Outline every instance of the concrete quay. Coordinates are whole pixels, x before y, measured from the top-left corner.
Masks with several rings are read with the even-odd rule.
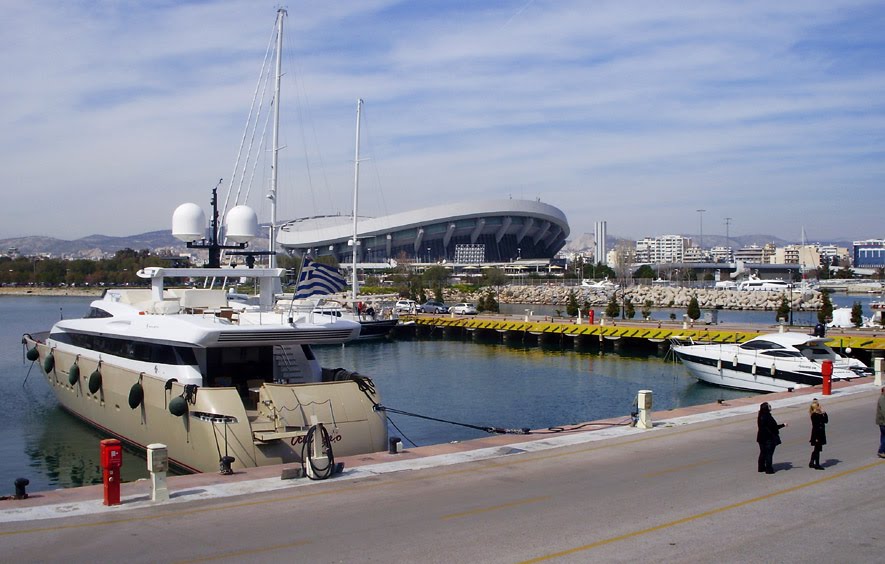
[[[499,435],[473,441],[346,458],[344,474],[326,481],[280,480],[282,467],[266,467],[223,477],[215,474],[169,477],[170,501],[152,504],[147,481],[123,485],[123,505],[108,508],[101,504],[102,487],[33,493],[29,500],[0,502],[0,536],[7,561],[131,561],[394,562],[625,562],[651,558],[663,562],[831,561],[872,563],[885,554],[885,534],[883,530],[885,461],[875,456],[880,434],[873,420],[879,389],[869,378],[835,385],[830,397],[813,388],[654,413],[654,429],[643,430],[624,425],[624,420],[600,421],[554,432],[540,431],[527,436]],[[762,401],[771,402],[776,420],[787,424],[775,456],[775,475],[756,472],[755,416]],[[819,398],[830,417],[822,459],[825,471],[808,468],[810,427],[807,408],[812,397]]]

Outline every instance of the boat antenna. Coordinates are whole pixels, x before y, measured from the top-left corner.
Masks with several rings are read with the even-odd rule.
[[[356,127],[355,156],[354,181],[353,202],[353,227],[352,250],[352,294],[351,299],[355,300],[358,292],[357,281],[357,261],[358,229],[357,225],[358,217],[358,198],[359,176],[360,152],[360,123],[361,107],[363,103],[363,99],[357,99]]]
[[[212,218],[210,222],[210,231],[208,240],[192,241],[187,242],[187,248],[204,249],[208,249],[208,261],[206,266],[209,268],[220,268],[220,263],[221,251],[224,249],[236,249],[240,250],[246,248],[246,243],[239,243],[231,245],[223,244],[219,244],[219,216],[217,204],[217,192],[218,186],[223,182],[221,178],[218,183],[212,190],[211,204],[212,210]]]

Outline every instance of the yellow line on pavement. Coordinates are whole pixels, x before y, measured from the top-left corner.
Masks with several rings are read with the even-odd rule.
[[[279,550],[288,549],[308,544],[309,541],[299,541],[278,545],[262,547],[254,549],[246,549],[224,553],[220,553],[208,556],[185,560],[178,561],[179,564],[187,564],[201,562],[205,562],[223,559],[235,558],[269,552]]]
[[[442,516],[441,519],[445,520],[458,518],[475,515],[498,510],[534,503],[536,503],[550,499],[550,496],[539,496],[541,497],[526,498],[528,499],[514,501],[509,503],[466,511]]]
[[[728,505],[716,508],[693,515],[644,529],[639,530],[594,542],[589,544],[523,561],[519,564],[527,564],[541,562],[575,554],[617,542],[637,537],[673,527],[755,503],[773,498],[827,482],[844,476],[871,469],[882,464],[878,461],[860,467],[834,474],[815,480]]]

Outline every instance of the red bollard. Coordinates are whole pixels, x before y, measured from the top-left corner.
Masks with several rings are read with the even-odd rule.
[[[115,439],[105,439],[100,442],[100,461],[103,471],[104,497],[104,505],[111,506],[120,504],[120,469],[122,465],[122,446],[119,440]]]
[[[830,360],[824,360],[822,363],[821,374],[822,372],[822,395],[831,395],[832,384],[833,362]]]
[[[595,321],[595,310],[591,309],[589,309],[587,313],[588,323],[588,324],[593,325]]]

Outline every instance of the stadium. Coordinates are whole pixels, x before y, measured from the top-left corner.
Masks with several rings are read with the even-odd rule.
[[[405,260],[423,263],[439,263],[472,264],[492,262],[506,262],[523,259],[551,259],[564,246],[570,230],[565,214],[556,207],[537,201],[513,199],[505,199],[443,205],[374,218],[359,217],[357,223],[358,261],[362,263],[380,263]],[[350,262],[352,255],[353,217],[340,215],[303,218],[285,223],[279,230],[278,244],[294,256],[333,256],[340,262]]]

